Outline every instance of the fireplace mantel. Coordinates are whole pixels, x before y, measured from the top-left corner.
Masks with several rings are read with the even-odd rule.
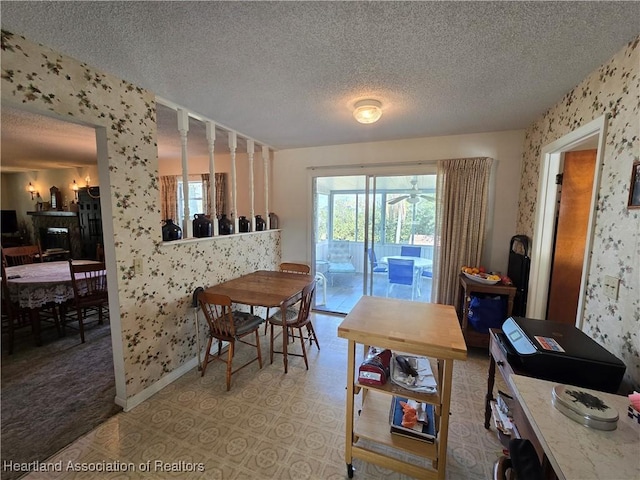
[[[71,258],[82,258],[82,242],[78,212],[60,211],[50,210],[48,211],[31,211],[27,213],[32,219],[36,239],[40,240],[41,245],[43,249],[47,248],[44,243],[47,229],[52,228],[64,228],[68,230],[69,239],[71,254]]]
[[[60,211],[50,210],[48,211],[31,211],[27,212],[28,215],[35,216],[58,217],[78,217],[78,212]]]

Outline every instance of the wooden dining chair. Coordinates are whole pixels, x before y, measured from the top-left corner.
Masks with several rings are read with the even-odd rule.
[[[306,369],[308,370],[308,362],[306,346],[307,341],[310,348],[315,341],[318,350],[320,349],[318,340],[311,319],[310,313],[312,300],[315,292],[316,284],[315,280],[303,289],[301,297],[293,297],[286,300],[280,304],[280,309],[273,316],[269,317],[268,322],[270,326],[270,363],[273,363],[273,353],[279,353],[283,354],[284,369],[286,374],[288,371],[288,356],[298,356],[304,359]],[[281,327],[284,337],[282,341],[282,350],[277,352],[274,348],[274,340],[279,335],[274,335],[274,327]],[[292,336],[294,343],[296,339],[300,339],[301,349],[302,353],[293,353],[288,350],[288,336]],[[302,330],[306,329],[306,333]]]
[[[7,276],[4,263],[3,262],[1,271],[2,277],[2,301],[1,306],[2,328],[2,332],[7,336],[7,350],[8,354],[12,354],[14,345],[14,332],[16,327],[20,320],[18,313],[19,313],[19,306],[15,303],[11,301],[8,287]]]
[[[97,243],[96,246],[96,260],[100,262],[105,262],[104,247],[101,243]]]
[[[88,311],[97,310],[99,324],[103,323],[104,315],[108,310],[108,294],[106,270],[105,263],[101,262],[77,264],[73,260],[69,260],[69,264],[74,295],[75,318],[78,322],[78,328],[82,343],[85,343],[84,326]],[[68,320],[65,318],[62,323],[63,333]],[[72,315],[70,321],[74,321]]]
[[[279,272],[302,274],[310,274],[310,268],[307,264],[288,262],[284,262],[279,265]],[[265,318],[269,319],[270,313],[269,308],[267,308]],[[268,328],[268,323],[265,323],[265,336]]]
[[[279,271],[282,272],[294,273],[305,274],[310,274],[310,267],[305,264],[288,262],[284,262],[279,265]]]
[[[13,247],[2,248],[2,264],[9,267],[19,265],[30,264],[36,262],[42,262],[42,254],[39,243],[34,245],[30,245]]]
[[[232,311],[232,301],[228,296],[209,293],[203,291],[198,294],[198,301],[207,321],[209,327],[208,340],[204,359],[201,369],[201,376],[204,376],[208,363],[214,360],[218,360],[226,363],[226,391],[230,390],[232,375],[252,363],[258,360],[259,367],[262,368],[262,360],[258,330],[260,325],[264,320],[260,317],[246,312]],[[257,357],[253,358],[234,370],[232,365],[236,342],[255,347],[257,351]],[[226,360],[222,355],[223,342],[228,342],[228,350]],[[251,334],[255,334],[255,344],[243,339]],[[217,354],[212,354],[211,349],[215,339],[217,343]]]
[[[59,317],[56,305],[53,302],[43,305],[35,311],[31,311],[27,308],[22,308],[17,302],[11,301],[8,283],[8,279],[4,263],[2,266],[2,301],[1,307],[2,325],[2,331],[7,337],[7,353],[12,355],[15,342],[15,331],[21,328],[30,327],[38,343],[39,339],[39,333],[35,333],[36,323],[39,330],[41,320],[50,321],[54,324],[59,337],[61,333]]]

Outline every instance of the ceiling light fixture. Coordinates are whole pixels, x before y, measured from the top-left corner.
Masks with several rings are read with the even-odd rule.
[[[379,120],[382,114],[382,105],[379,101],[371,99],[367,99],[356,102],[354,106],[353,117],[360,123],[367,124],[374,123]]]

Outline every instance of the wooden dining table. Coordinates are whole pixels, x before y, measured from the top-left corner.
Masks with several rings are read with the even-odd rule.
[[[273,271],[267,271],[261,270],[244,275],[238,278],[209,287],[204,291],[230,297],[232,302],[247,305],[251,307],[263,307],[270,308],[279,307],[282,302],[294,297],[301,297],[305,287],[315,281],[315,277],[311,275]],[[288,361],[287,356],[287,349],[283,347],[283,362],[286,370]],[[288,329],[283,324],[283,342],[288,342]]]
[[[314,276],[292,273],[260,270],[207,288],[205,291],[230,297],[232,302],[252,306],[258,306],[270,308],[279,306],[281,302],[296,296],[301,296],[302,290],[314,280]]]

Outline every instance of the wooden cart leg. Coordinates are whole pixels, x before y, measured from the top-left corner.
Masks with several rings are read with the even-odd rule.
[[[346,428],[345,445],[345,459],[347,466],[347,471],[349,478],[353,478],[352,454],[354,418],[354,392],[355,370],[355,361],[356,345],[353,340],[349,340],[348,343],[347,357],[348,361],[347,370],[347,383],[346,406],[346,420],[345,424]]]
[[[354,470],[353,465],[349,463],[348,465],[347,463],[347,473],[349,479],[353,478],[354,474]]]

